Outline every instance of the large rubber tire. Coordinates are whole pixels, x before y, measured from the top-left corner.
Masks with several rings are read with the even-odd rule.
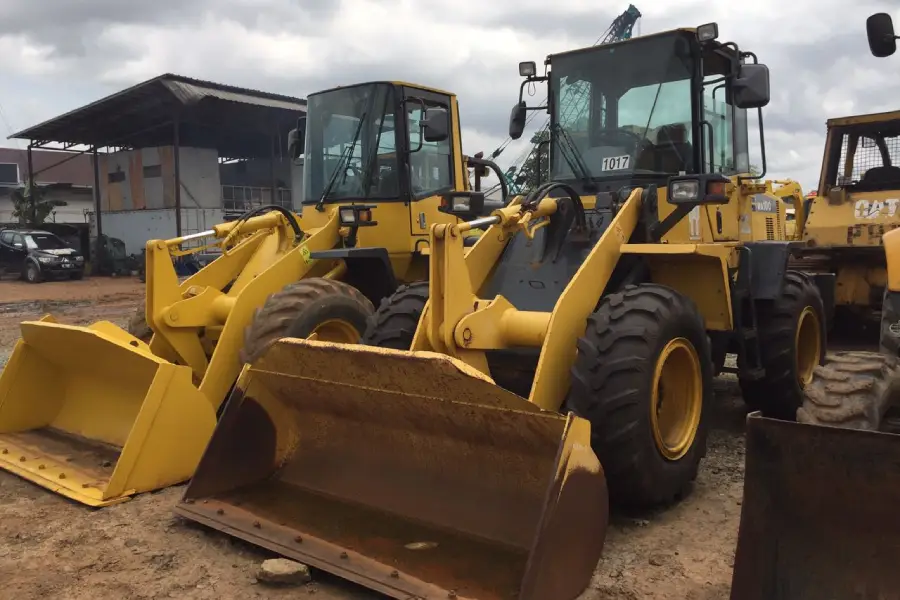
[[[786,275],[782,295],[773,302],[759,303],[758,308],[759,343],[762,363],[766,375],[759,380],[739,379],[744,401],[751,410],[759,410],[766,416],[778,419],[794,421],[797,410],[803,402],[803,387],[812,380],[815,367],[824,363],[826,351],[826,320],[822,298],[814,283],[798,272],[788,271]]]
[[[131,335],[147,343],[149,343],[153,335],[153,331],[148,325],[145,316],[145,306],[143,303],[137,307],[129,320],[126,330]]]
[[[419,321],[429,296],[429,289],[428,282],[420,282],[399,287],[395,293],[388,297],[383,299],[378,309],[370,319],[361,343],[368,345],[407,351],[411,346]]]
[[[848,351],[829,354],[824,365],[816,368],[813,381],[804,388],[804,403],[797,412],[797,422],[875,431],[881,429],[883,419],[889,408],[896,405],[896,397],[900,387],[900,361],[896,357],[874,352],[856,352]]]
[[[709,340],[697,308],[690,299],[669,288],[653,284],[643,284],[606,297],[588,321],[584,336],[579,339],[577,359],[572,369],[571,388],[564,406],[591,422],[592,446],[605,471],[611,500],[615,505],[641,508],[670,503],[684,496],[695,478],[707,445],[707,412],[713,397],[713,367]],[[670,377],[672,366],[688,374],[689,392],[675,397],[688,400],[680,412],[689,421],[679,453],[668,455],[657,438],[659,415],[654,409],[661,364]],[[681,343],[683,356],[690,356],[691,363],[669,363],[660,359],[673,343]],[[666,400],[674,399],[672,395],[662,393]]]
[[[880,332],[879,347],[881,352],[893,356],[900,356],[900,315],[895,308],[890,296],[891,292],[886,289],[883,296],[880,325]]]
[[[311,278],[292,283],[268,297],[263,306],[257,309],[252,321],[245,330],[243,347],[240,352],[241,363],[253,362],[265,353],[269,346],[283,337],[309,338],[313,333],[322,333],[318,339],[351,343],[357,343],[366,328],[367,319],[374,313],[374,306],[359,290],[343,282],[320,278]],[[324,323],[331,327],[331,334],[325,335],[321,327]]]

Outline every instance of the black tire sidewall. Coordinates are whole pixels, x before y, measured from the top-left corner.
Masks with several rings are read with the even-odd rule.
[[[653,284],[646,284],[606,298],[590,319],[584,336],[579,342],[579,352],[572,370],[572,386],[564,406],[591,422],[592,446],[607,475],[611,501],[616,505],[642,508],[669,503],[681,497],[696,477],[700,461],[706,452],[708,410],[713,398],[713,369],[709,339],[701,316],[692,301],[671,289]],[[700,364],[702,399],[700,421],[690,449],[677,460],[669,460],[661,452],[654,438],[650,413],[654,374],[660,355],[668,343],[677,338],[687,339],[693,347]]]
[[[359,306],[351,297],[335,297],[326,302],[315,302],[303,308],[291,325],[286,328],[285,337],[307,338],[321,323],[330,320],[340,320],[352,325],[361,336],[365,331],[367,324],[367,316],[360,313]]]
[[[762,379],[755,381],[740,381],[745,402],[752,410],[760,410],[765,416],[785,420],[794,420],[803,400],[803,387],[798,369],[797,327],[801,315],[806,308],[812,308],[816,315],[819,326],[819,365],[825,364],[827,327],[822,299],[816,286],[804,274],[794,271],[787,271],[783,295],[760,311],[759,318],[761,359],[767,375]],[[783,333],[779,330],[778,321],[789,315],[791,327]],[[797,291],[797,298],[791,298],[789,287]],[[787,345],[789,349],[785,356],[783,350]]]
[[[25,275],[26,280],[30,283],[36,283],[40,282],[41,278],[41,273],[40,268],[31,261],[26,262]],[[33,277],[32,278],[31,273],[34,273]]]
[[[252,362],[264,354],[267,348],[278,339],[289,337],[305,339],[322,323],[329,320],[341,320],[353,326],[361,338],[366,328],[368,318],[375,312],[372,304],[360,291],[345,283],[326,279],[312,278],[293,283],[270,295],[262,306],[257,309],[253,319],[244,332],[244,343],[240,353],[241,363]]]
[[[682,485],[678,482],[695,479],[699,462],[705,454],[706,440],[708,433],[706,414],[711,403],[713,394],[712,380],[714,376],[711,358],[703,359],[704,350],[709,353],[708,338],[702,323],[693,313],[678,311],[677,320],[667,321],[659,331],[651,354],[648,358],[649,376],[643,378],[643,385],[640,394],[648,399],[652,398],[654,376],[657,363],[664,348],[671,341],[678,338],[684,338],[690,342],[700,363],[702,392],[702,404],[699,425],[689,450],[685,455],[674,461],[665,458],[659,449],[653,434],[649,404],[641,416],[641,426],[646,438],[646,457],[640,463],[648,466],[655,465],[651,472],[645,474],[646,478],[656,479],[661,487],[674,490]],[[676,495],[681,492],[672,492]]]

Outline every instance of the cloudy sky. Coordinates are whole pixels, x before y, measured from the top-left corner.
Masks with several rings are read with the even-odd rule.
[[[461,100],[465,152],[492,151],[505,139],[509,112],[518,92],[517,62],[524,59],[541,62],[548,53],[591,45],[628,5],[627,0],[499,0],[458,2],[445,0],[173,0],[0,0],[0,132],[4,136],[150,77],[167,72],[298,96],[335,85],[374,79],[404,79],[455,91]],[[716,20],[722,39],[736,40],[743,49],[754,51],[771,69],[773,99],[765,113],[770,176],[798,178],[805,190],[817,184],[826,117],[896,108],[900,96],[900,56],[877,60],[868,53],[864,19],[873,12],[886,11],[900,24],[900,10],[895,0],[756,0],[752,2],[707,2],[691,0],[635,0],[643,16],[634,32],[646,34]],[[523,152],[522,143],[510,145],[498,161],[504,166]],[[17,146],[16,141],[4,140],[0,145]]]

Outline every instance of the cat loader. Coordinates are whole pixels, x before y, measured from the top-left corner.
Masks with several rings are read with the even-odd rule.
[[[705,451],[713,373],[710,336],[734,342],[746,391],[776,412],[800,402],[802,388],[823,352],[822,303],[818,289],[804,276],[786,271],[789,241],[765,239],[767,224],[783,206],[771,185],[734,168],[712,172],[705,158],[725,154],[746,162],[746,119],[735,119],[716,153],[694,117],[722,81],[731,103],[720,111],[759,109],[768,102],[768,69],[732,45],[718,42],[715,23],[550,56],[551,74],[538,77],[534,62],[519,65],[525,78],[510,123],[511,138],[520,137],[529,108],[521,99],[525,85],[552,80],[581,86],[589,92],[551,101],[551,182],[498,208],[476,191],[445,194],[442,209],[466,221],[431,225],[429,282],[402,286],[380,304],[359,345],[285,337],[244,367],[207,449],[176,510],[179,515],[356,582],[394,598],[569,600],[587,586],[603,547],[610,505],[666,506],[688,493]],[[577,107],[580,98],[594,98],[602,109],[561,125],[557,116]],[[467,255],[464,235],[476,228],[484,231]],[[651,100],[666,87],[666,109]],[[686,121],[644,127],[680,114]],[[685,130],[694,131],[697,146],[685,140]],[[706,90],[691,85],[708,78]]]
[[[255,360],[272,341],[284,335],[356,343],[376,305],[401,283],[427,278],[428,226],[435,222],[456,222],[456,217],[438,212],[441,191],[470,189],[467,166],[475,169],[476,187],[488,167],[502,174],[494,163],[461,155],[457,99],[450,93],[403,83],[365,83],[310,95],[307,113],[291,136],[291,154],[304,159],[305,173],[301,216],[278,205],[258,208],[208,231],[169,240],[146,242],[146,322],[153,335],[141,339],[104,320],[85,327],[60,324],[51,317],[21,323],[21,337],[0,377],[0,467],[91,507],[127,500],[132,495],[185,481],[192,475],[215,425],[218,412],[244,363]],[[215,243],[222,255],[181,283],[177,277],[172,258],[203,250]]]
[[[804,389],[804,400],[795,421],[768,418],[757,413],[748,415],[743,502],[731,589],[731,600],[900,599],[900,523],[896,508],[900,503],[900,310],[900,230],[886,231],[882,238],[886,262],[885,291],[882,298],[880,352],[830,352],[824,365],[816,368],[812,381]],[[897,47],[890,16],[883,13],[868,17],[867,27],[870,49],[877,58],[891,55]]]

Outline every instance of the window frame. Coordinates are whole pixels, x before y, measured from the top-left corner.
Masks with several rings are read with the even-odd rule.
[[[401,95],[403,102],[399,114],[403,116],[399,120],[402,134],[398,144],[398,152],[402,152],[401,165],[401,172],[405,174],[401,179],[401,187],[405,189],[404,200],[415,202],[457,189],[457,174],[455,169],[457,148],[454,142],[454,117],[450,95],[408,86],[403,86]],[[426,108],[441,108],[446,110],[451,126],[446,142],[450,151],[447,156],[448,162],[449,183],[445,186],[434,190],[427,190],[414,195],[412,191],[412,154],[412,142],[410,138],[411,132],[409,125],[408,108],[417,106],[421,107],[422,102]]]

